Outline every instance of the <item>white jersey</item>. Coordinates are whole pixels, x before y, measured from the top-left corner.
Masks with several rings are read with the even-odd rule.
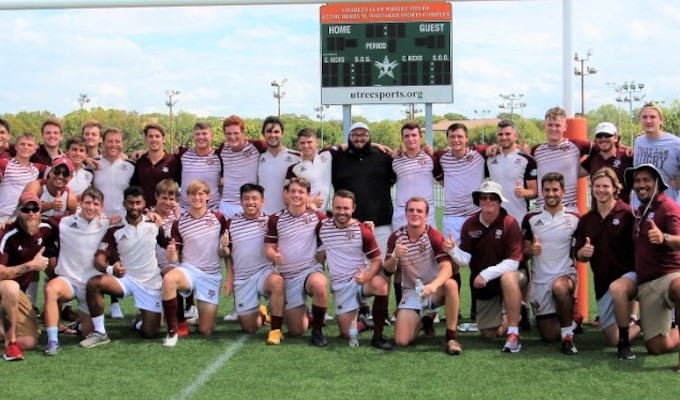
[[[208,210],[201,218],[194,218],[187,212],[174,222],[171,235],[176,242],[177,249],[181,254],[180,261],[183,263],[188,263],[207,274],[221,274],[221,259],[219,247],[220,243],[220,237],[224,232],[226,228],[226,222],[222,214],[218,211]]]
[[[531,282],[547,284],[551,283],[558,277],[575,271],[574,263],[571,256],[571,251],[573,236],[578,224],[579,218],[577,213],[563,210],[553,215],[546,211],[528,213],[525,217],[522,226],[523,240],[533,241],[537,236],[542,246],[541,255],[531,257]]]
[[[189,210],[190,206],[187,194],[187,189],[190,183],[194,180],[200,179],[206,182],[210,189],[210,197],[207,203],[208,208],[212,210],[218,209],[220,197],[220,182],[222,174],[222,164],[219,156],[213,151],[204,156],[198,155],[194,148],[189,148],[180,156],[181,172],[180,206],[185,210]]]
[[[425,198],[430,204],[434,204],[434,177],[441,174],[435,172],[435,167],[436,161],[434,157],[429,155],[422,150],[414,157],[410,157],[404,152],[402,153],[392,161],[392,168],[397,177],[395,203],[396,207],[405,207],[407,201],[412,197],[417,196]]]
[[[248,219],[242,214],[238,214],[233,218],[227,222],[227,228],[229,232],[231,247],[231,254],[234,278],[236,280],[243,280],[255,275],[262,270],[271,268],[271,263],[267,258],[265,254],[264,240],[267,230],[268,217],[263,213],[253,219]]]
[[[270,215],[282,211],[285,207],[283,199],[283,188],[288,168],[292,165],[297,163],[301,160],[298,155],[285,148],[284,148],[275,156],[269,151],[262,153],[259,158],[258,167],[258,182],[265,190],[264,196],[266,200],[263,209],[264,213]]]
[[[397,242],[403,244],[407,250],[407,255],[401,259],[402,273],[402,288],[414,289],[416,279],[420,279],[425,284],[432,282],[438,275],[440,270],[439,263],[445,261],[451,261],[450,257],[443,249],[443,238],[440,232],[428,225],[426,229],[416,241],[410,240],[405,226],[392,233],[388,239],[387,250],[385,260],[392,258],[396,247]]]
[[[323,213],[307,210],[297,218],[291,215],[287,209],[282,212],[269,217],[267,233],[265,237],[265,243],[277,243],[277,248],[283,259],[283,263],[277,266],[281,275],[286,279],[293,279],[302,275],[316,264],[317,240],[316,229],[326,217]]]
[[[57,226],[59,242],[59,254],[55,272],[59,276],[63,276],[76,285],[84,287],[91,277],[102,274],[94,266],[94,256],[102,240],[110,225],[108,219],[97,217],[89,221],[76,214],[62,217]]]
[[[472,199],[471,193],[479,187],[485,176],[485,162],[484,157],[475,150],[467,148],[464,155],[460,158],[456,158],[449,150],[438,158],[443,173],[438,179],[444,179],[445,204],[444,215],[448,215],[461,217],[465,217],[479,211],[479,207],[475,206]]]
[[[371,230],[355,220],[349,226],[342,228],[337,227],[333,219],[328,219],[323,222],[318,231],[319,240],[323,245],[326,253],[332,286],[333,285],[352,281],[359,270],[366,270],[369,266],[368,258],[380,257],[381,253]]]
[[[260,152],[251,142],[246,142],[243,148],[239,151],[235,151],[230,147],[223,145],[218,149],[223,167],[223,184],[221,200],[231,204],[240,204],[240,187],[247,183],[257,183],[257,174]]]
[[[518,183],[524,187],[524,181],[537,180],[537,171],[536,164],[532,157],[523,154],[516,150],[507,154],[500,153],[487,159],[486,163],[490,179],[491,180],[501,185],[504,196],[508,201],[502,203],[501,206],[512,216],[518,221],[522,221],[528,211],[529,201],[524,198],[519,198],[514,195],[514,189]]]
[[[653,164],[661,174],[666,183],[670,184],[671,180],[680,174],[680,138],[668,132],[663,132],[661,136],[657,138],[650,138],[644,134],[636,138],[634,145],[634,166],[645,164]],[[676,201],[680,200],[676,189],[669,187],[663,192]]]
[[[25,166],[19,163],[15,158],[10,159],[0,159],[0,219],[11,217],[16,209],[19,198],[25,187],[31,181],[37,180],[44,168],[41,164],[37,164],[29,163]]]
[[[323,151],[315,155],[314,160],[301,160],[290,168],[290,170],[294,176],[307,179],[311,184],[310,198],[320,197],[324,200],[319,210],[326,210],[328,207],[331,185],[332,155],[330,151]]]
[[[79,195],[81,194],[92,185],[94,178],[93,172],[88,169],[81,167],[73,173],[71,180],[67,184],[71,191],[75,195]]]
[[[123,191],[129,187],[132,176],[134,172],[134,164],[127,160],[117,159],[112,163],[101,155],[97,160],[99,164],[99,169],[94,172],[94,186],[104,194],[103,210],[107,217],[118,216],[124,219],[126,212],[123,203]]]
[[[562,199],[562,203],[570,210],[576,210],[577,187],[581,156],[589,154],[593,145],[586,141],[570,139],[564,139],[560,144],[553,146],[544,143],[539,145],[532,149],[532,154],[537,165],[538,195],[536,204],[540,210],[543,206],[543,200],[541,180],[544,175],[551,172],[557,172],[563,174],[565,185],[565,192]]]

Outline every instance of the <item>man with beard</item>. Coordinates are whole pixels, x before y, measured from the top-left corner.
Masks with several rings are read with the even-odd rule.
[[[284,200],[283,189],[287,171],[290,166],[300,162],[299,154],[286,148],[283,144],[284,127],[283,123],[279,117],[271,116],[263,120],[262,133],[268,147],[266,151],[260,155],[259,159],[257,177],[258,175],[258,183],[264,188],[267,195],[267,201],[264,205],[263,210],[265,214],[270,215],[282,211],[286,206]]]
[[[24,189],[24,193],[31,193],[37,196],[41,199],[41,212],[43,217],[48,217],[59,216],[67,213],[72,214],[76,212],[77,206],[77,200],[76,196],[71,194],[70,190],[67,186],[72,177],[74,170],[73,164],[69,158],[65,157],[59,157],[54,160],[46,179],[38,180],[28,183]]]
[[[4,339],[5,343],[4,359],[9,361],[25,359],[21,350],[31,349],[36,346],[40,332],[40,326],[37,316],[25,291],[35,275],[44,270],[48,265],[47,254],[53,254],[52,230],[48,224],[41,223],[40,216],[40,199],[30,193],[23,193],[20,198],[17,211],[17,220],[0,232],[0,309],[0,339]]]
[[[640,305],[641,320],[647,351],[651,354],[660,354],[678,350],[680,346],[680,336],[678,330],[671,326],[671,310],[675,308],[675,320],[680,322],[680,250],[680,206],[664,192],[668,187],[659,169],[652,164],[643,164],[626,170],[624,175],[626,184],[632,187],[640,202],[640,206],[635,213],[636,220],[633,229],[633,239],[635,251],[635,267],[638,283],[638,298]],[[680,362],[677,371],[680,372]]]
[[[123,223],[108,229],[95,256],[94,266],[101,274],[88,279],[86,290],[86,295],[94,330],[79,345],[85,349],[109,343],[109,338],[105,328],[104,317],[104,293],[120,298],[134,296],[135,307],[141,310],[141,335],[145,338],[154,338],[158,336],[161,319],[161,288],[162,280],[155,253],[155,249],[159,234],[159,227],[143,215],[145,207],[144,192],[140,187],[132,186],[125,190],[123,195],[126,214]]]

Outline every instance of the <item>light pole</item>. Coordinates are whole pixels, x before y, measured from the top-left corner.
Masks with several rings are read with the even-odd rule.
[[[489,109],[485,109],[477,110],[475,108],[474,113],[482,116],[482,119],[487,119],[491,112],[491,110]],[[482,143],[486,143],[485,138],[486,124],[482,125]]]
[[[422,112],[422,110],[418,109],[417,109],[415,104],[404,104],[407,108],[403,111],[406,116],[407,120],[413,120],[416,118],[416,114]]]
[[[170,90],[166,90],[165,94],[169,97],[168,98],[165,103],[169,108],[170,122],[170,144],[171,148],[174,148],[174,125],[173,108],[179,99],[175,98],[181,93],[179,90],[172,89]]]
[[[516,107],[522,108],[526,106],[526,103],[524,103],[520,100],[523,98],[524,94],[519,94],[512,93],[508,94],[498,94],[503,99],[503,103],[499,104],[499,108],[504,110],[506,109],[510,109],[511,118],[509,119],[514,119],[514,111]]]
[[[285,95],[286,93],[282,91],[283,85],[287,82],[288,78],[283,78],[280,83],[276,80],[274,80],[270,83],[272,87],[276,87],[276,91],[273,92],[273,96],[276,100],[277,98],[278,112],[278,116],[280,119],[281,113],[281,100]]]
[[[581,92],[581,116],[585,118],[584,89],[584,78],[588,75],[592,75],[597,73],[597,69],[589,66],[585,66],[585,62],[589,60],[592,54],[592,50],[588,50],[585,58],[579,57],[578,53],[575,53],[574,60],[575,62],[580,63],[580,67],[574,67],[574,73],[576,76],[580,76]]]
[[[328,105],[320,105],[317,107],[313,108],[316,113],[317,111],[316,117],[320,120],[321,140],[321,148],[324,148],[324,126],[323,128],[324,123],[325,111],[327,111],[329,107]]]
[[[84,93],[80,93],[79,96],[78,100],[77,100],[80,105],[80,110],[83,110],[85,104],[90,103],[91,100],[88,95]]]
[[[643,100],[646,95],[641,93],[645,87],[645,83],[637,83],[634,81],[626,82],[614,90],[618,93],[616,101],[620,103],[628,103],[629,113],[631,121],[631,146],[633,145],[634,133],[632,128],[636,122],[633,113],[633,103]]]

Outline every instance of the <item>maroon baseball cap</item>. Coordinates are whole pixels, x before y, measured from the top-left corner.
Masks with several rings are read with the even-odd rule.
[[[26,192],[21,195],[19,199],[19,207],[23,207],[27,205],[32,202],[36,203],[39,207],[41,205],[41,201],[39,197],[35,194]]]
[[[58,157],[52,161],[52,167],[53,169],[58,167],[62,165],[66,166],[69,171],[72,172],[74,171],[74,167],[72,162],[69,158],[65,157]]]

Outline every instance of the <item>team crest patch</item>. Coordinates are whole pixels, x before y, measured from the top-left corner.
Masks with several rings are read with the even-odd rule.
[[[497,229],[495,232],[495,237],[496,239],[500,239],[502,236],[502,229]]]
[[[650,221],[654,219],[655,213],[653,212],[649,212],[648,217],[647,215],[647,220],[651,220]]]
[[[164,173],[168,173],[169,172],[169,168],[166,166],[162,168],[162,172]]]
[[[612,164],[612,167],[616,169],[620,168],[621,164],[621,160],[617,160],[619,159],[615,160]]]
[[[621,221],[617,218],[615,218],[612,220],[612,224],[616,226],[620,225]]]
[[[107,244],[109,243],[101,242],[99,246],[99,250],[105,251],[107,250],[109,245]]]

